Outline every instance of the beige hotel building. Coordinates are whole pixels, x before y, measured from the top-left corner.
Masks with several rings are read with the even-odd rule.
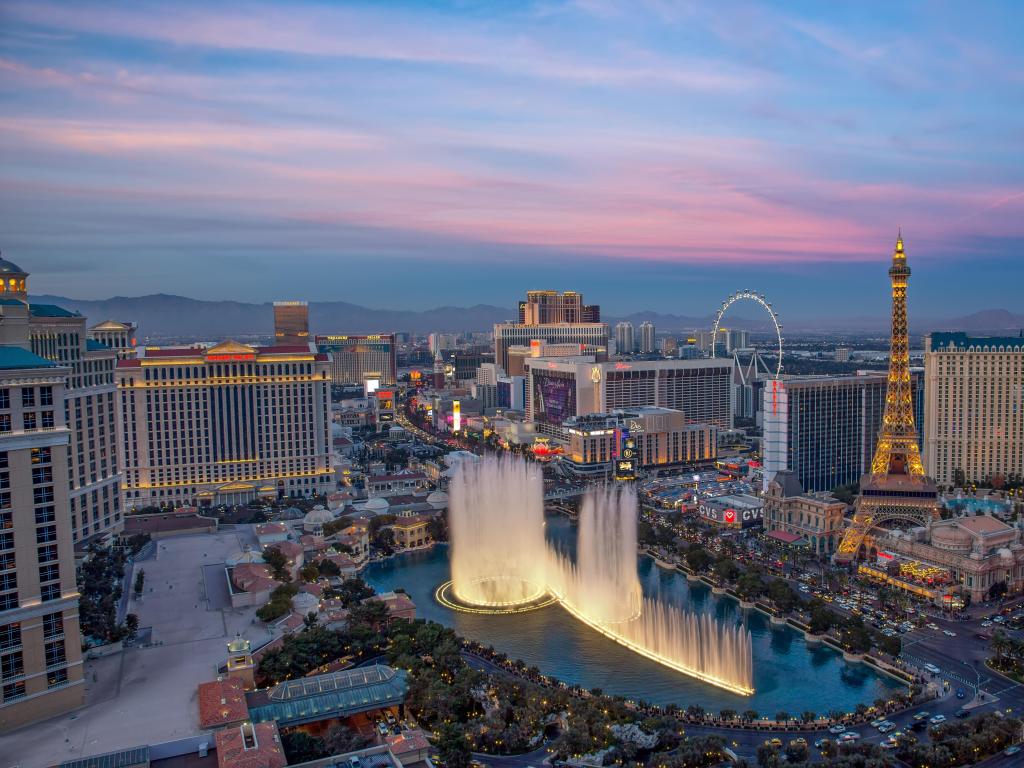
[[[245,503],[259,497],[305,496],[327,492],[335,487],[330,461],[330,404],[331,360],[328,354],[312,352],[307,345],[254,347],[228,340],[210,348],[188,347],[140,350],[136,359],[119,361],[117,369],[119,448],[123,470],[124,503],[127,509],[168,505],[199,504],[212,505]]]
[[[926,472],[941,486],[955,486],[964,483],[990,483],[994,476],[1001,475],[1005,480],[1020,479],[1024,473],[1024,337],[973,337],[963,333],[933,333],[925,338],[925,380],[924,459]]]

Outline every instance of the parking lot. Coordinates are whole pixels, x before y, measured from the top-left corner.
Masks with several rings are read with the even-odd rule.
[[[238,631],[258,646],[269,638],[267,631],[254,620],[254,609],[224,609],[222,594],[211,603],[207,599],[207,581],[223,570],[204,567],[218,565],[250,538],[248,528],[236,532],[179,537],[159,541],[155,557],[138,565],[146,570],[146,590],[141,600],[130,599],[129,611],[138,614],[141,627],[152,627],[152,645],[86,663],[87,705],[76,712],[24,728],[3,737],[3,757],[23,768],[42,768],[73,758],[144,744],[153,744],[198,734],[196,695],[198,684],[215,678],[218,666],[226,658],[226,642]]]

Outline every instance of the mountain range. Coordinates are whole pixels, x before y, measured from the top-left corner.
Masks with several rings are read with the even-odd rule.
[[[141,337],[170,337],[214,340],[234,336],[271,335],[273,327],[273,312],[271,303],[250,303],[225,300],[209,301],[165,294],[153,294],[139,297],[114,297],[102,300],[84,300],[48,295],[33,296],[31,302],[54,304],[79,312],[89,318],[90,325],[109,319],[137,322]],[[375,309],[340,301],[309,303],[311,332],[316,333],[366,333],[396,331],[423,333],[434,331],[459,332],[491,330],[495,323],[515,320],[515,309],[484,304],[467,307],[444,306],[423,311]],[[954,318],[922,318],[911,322],[912,332],[921,333],[933,330],[960,330],[977,333],[1018,334],[1024,327],[1024,315],[1003,309],[989,309]],[[643,311],[620,317],[604,317],[612,325],[625,319],[636,325],[646,320],[653,322],[659,331],[682,331],[712,327],[713,316],[691,316]],[[787,331],[854,332],[886,331],[889,317],[885,317],[825,318],[813,323],[788,325]],[[756,331],[769,330],[767,317],[747,317],[730,311],[727,325]]]

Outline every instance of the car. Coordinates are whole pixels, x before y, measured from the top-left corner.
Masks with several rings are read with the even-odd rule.
[[[1021,752],[1021,747],[1018,745],[1012,745],[1002,752],[1006,756],[1012,756],[1017,754]]]
[[[946,722],[946,718],[943,714],[938,714],[931,717],[928,722],[933,725],[937,725]]]
[[[948,637],[956,637],[956,632],[946,629],[948,630],[943,630],[943,634],[947,636]]]
[[[956,691],[956,697],[959,699],[964,699],[965,697],[965,692],[963,688],[958,688]]]
[[[939,630],[939,626],[933,622],[931,622],[926,625],[927,627],[928,628],[936,631]]]
[[[851,731],[846,731],[840,736],[840,740],[844,742],[850,742],[858,740],[862,737],[859,733]]]
[[[361,768],[361,759],[357,756],[352,756],[349,761],[350,768]]]
[[[941,669],[935,665],[930,663],[926,663],[923,668],[932,674],[941,674]]]
[[[841,734],[846,730],[846,726],[842,724],[835,724],[829,728],[829,732],[833,734]]]
[[[914,720],[918,721],[922,721],[928,718],[931,714],[927,711],[919,711],[913,715]]]
[[[777,748],[781,748],[782,744],[781,738],[775,737],[772,738],[765,741],[765,746],[769,746]]]
[[[1006,622],[1006,618],[1004,616],[1000,615],[993,618],[993,621],[1001,624]]]
[[[894,750],[899,747],[898,743],[893,741],[885,741],[881,743],[880,742],[879,747],[884,750]]]
[[[966,709],[960,709],[955,713],[955,717],[959,719],[964,719],[970,716],[970,711]]]
[[[887,721],[883,718],[878,718],[870,722],[871,727],[877,728],[885,723]]]
[[[798,745],[807,746],[807,742],[806,738],[801,736],[793,739],[790,742],[791,745],[795,744]]]
[[[878,729],[880,733],[888,733],[896,728],[896,724],[891,722],[886,722],[881,725]]]
[[[387,736],[389,732],[388,727],[386,723],[382,721],[377,724],[377,729],[381,736]]]
[[[390,725],[394,725],[397,721],[395,715],[391,712],[387,712],[385,716],[386,721]]]
[[[993,626],[993,622],[989,620],[988,620],[981,622],[981,627],[986,628],[991,627]]]
[[[827,747],[831,745],[831,739],[825,738],[819,738],[814,743],[814,747],[818,749],[822,749]]]

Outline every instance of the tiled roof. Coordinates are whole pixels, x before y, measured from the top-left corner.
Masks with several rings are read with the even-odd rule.
[[[235,678],[230,678],[223,680],[201,683],[198,688],[199,720],[200,728],[205,729],[238,723],[248,718],[248,710],[242,680]]]
[[[56,364],[21,347],[13,346],[0,346],[0,369],[10,370],[19,369],[50,368],[57,367]]]
[[[1009,526],[996,518],[988,515],[957,518],[957,523],[968,530],[978,534],[984,534],[999,533],[1011,530]]]
[[[219,768],[284,768],[287,764],[276,723],[272,722],[259,722],[252,725],[253,737],[248,750],[243,730],[244,726],[234,727],[218,731],[215,736],[217,760]]]
[[[386,737],[386,742],[391,752],[397,756],[400,755],[423,750],[429,750],[430,744],[422,730],[416,729],[407,731],[397,735],[392,734]]]

